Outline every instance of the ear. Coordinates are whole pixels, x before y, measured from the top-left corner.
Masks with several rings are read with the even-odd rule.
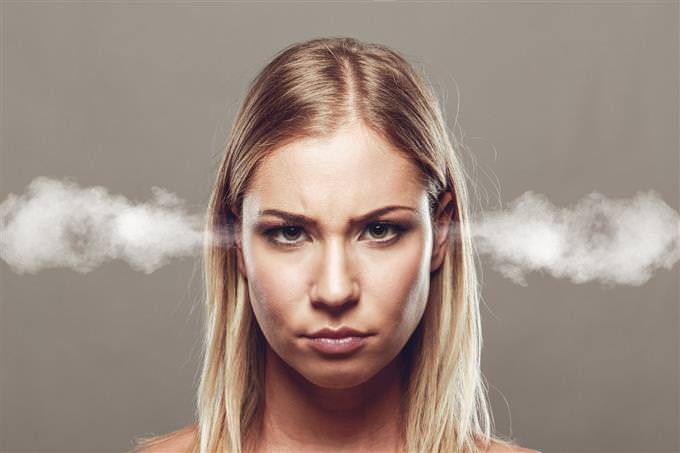
[[[239,240],[236,246],[237,255],[238,259],[238,267],[239,271],[245,280],[247,280],[247,275],[245,269],[245,265],[241,248],[241,244]]]
[[[439,199],[439,203],[436,211],[433,216],[434,233],[430,272],[436,271],[442,264],[448,248],[449,240],[449,232],[455,205],[455,201],[450,190],[442,194]]]
[[[242,276],[247,280],[247,275],[245,269],[246,269],[242,250],[242,220],[240,215],[232,209],[231,212],[235,219],[234,222],[234,227],[232,231],[233,235],[235,250],[236,248],[238,269]]]

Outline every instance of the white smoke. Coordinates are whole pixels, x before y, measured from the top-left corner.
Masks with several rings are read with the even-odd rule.
[[[528,191],[509,204],[509,209],[484,213],[471,229],[477,250],[491,258],[493,266],[506,277],[523,286],[527,285],[525,275],[529,272],[545,272],[557,278],[567,278],[576,283],[598,281],[609,287],[617,284],[639,286],[648,281],[658,268],[671,269],[680,258],[680,215],[670,207],[653,191],[639,192],[631,199],[609,199],[596,192],[589,194],[570,208],[557,208],[545,196]]]
[[[61,181],[39,176],[31,182],[25,194],[20,196],[12,194],[0,205],[0,257],[17,273],[34,273],[44,268],[65,267],[85,274],[108,260],[115,259],[126,260],[134,269],[150,274],[173,258],[193,255],[201,250],[203,220],[186,213],[182,201],[173,194],[159,187],[152,187],[153,199],[146,203],[134,204],[122,196],[109,194],[104,187],[82,188],[72,181]]]
[[[631,199],[609,199],[595,191],[570,208],[557,208],[545,196],[528,191],[510,203],[508,209],[485,212],[469,226],[477,252],[490,258],[493,267],[517,284],[527,285],[525,275],[530,272],[545,272],[557,278],[567,278],[576,283],[599,281],[606,285],[642,285],[660,268],[671,269],[680,258],[680,216],[653,191],[639,192]],[[186,213],[183,201],[164,189],[152,186],[153,199],[148,202],[135,204],[122,196],[109,194],[104,187],[82,188],[70,180],[61,181],[39,176],[31,182],[25,194],[19,196],[11,194],[0,205],[0,257],[17,273],[34,273],[45,268],[66,267],[85,274],[111,259],[123,260],[136,270],[151,273],[175,258],[200,254],[205,236],[203,217]],[[227,234],[211,238],[214,244],[228,245]]]

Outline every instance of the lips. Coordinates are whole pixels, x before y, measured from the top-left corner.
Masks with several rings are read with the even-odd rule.
[[[369,340],[366,336],[349,336],[347,337],[339,338],[317,337],[313,338],[309,337],[304,340],[314,349],[325,356],[348,357],[349,354],[355,353],[361,349]]]
[[[304,336],[311,338],[330,338],[335,339],[353,337],[365,337],[371,335],[371,333],[357,330],[344,326],[338,329],[332,329],[327,327],[316,331],[310,334]]]

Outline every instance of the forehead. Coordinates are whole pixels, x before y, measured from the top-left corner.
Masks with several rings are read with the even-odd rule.
[[[250,184],[244,202],[257,209],[275,208],[321,215],[330,211],[335,215],[346,212],[351,215],[391,204],[401,204],[418,208],[426,195],[419,181],[419,169],[403,155],[367,128],[356,124],[342,129],[330,137],[319,139],[300,139],[275,150],[259,165]]]

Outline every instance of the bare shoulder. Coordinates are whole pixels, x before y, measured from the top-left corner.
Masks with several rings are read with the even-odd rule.
[[[197,428],[195,424],[192,424],[167,434],[161,436],[156,440],[147,446],[143,446],[142,449],[136,450],[132,453],[189,453],[191,450],[196,439],[197,433]]]
[[[526,448],[516,445],[505,445],[501,443],[497,442],[493,442],[491,446],[484,453],[541,453],[540,451],[532,449]]]

